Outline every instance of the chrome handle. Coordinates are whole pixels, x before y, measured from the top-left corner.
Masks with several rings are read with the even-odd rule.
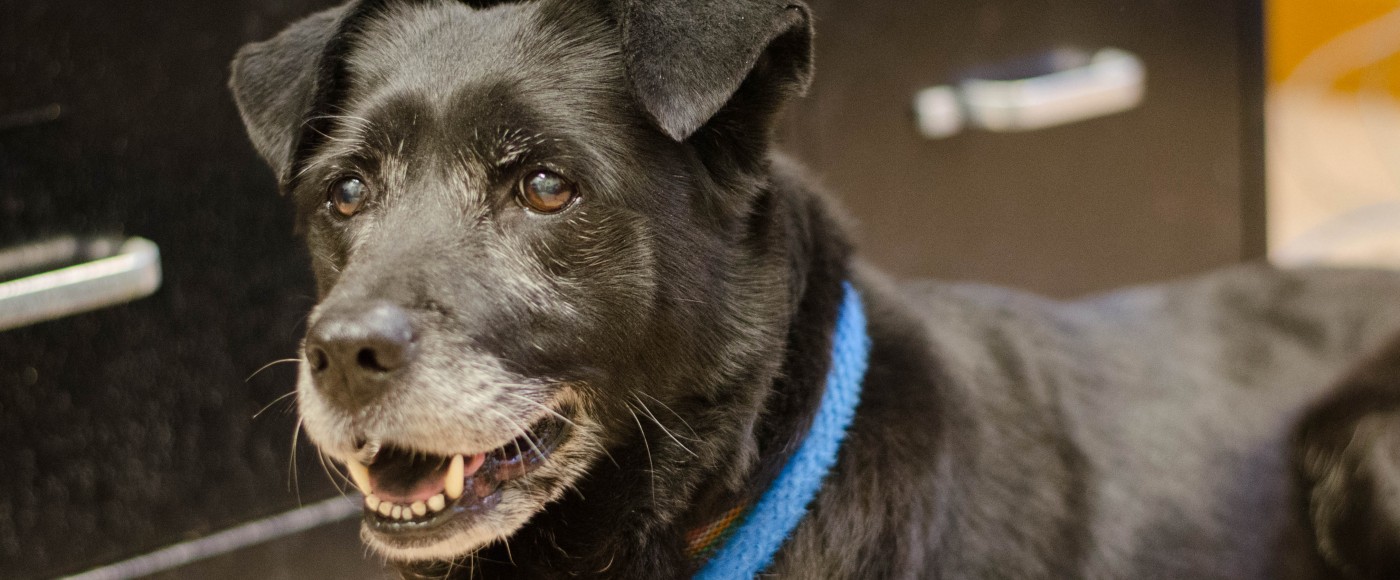
[[[921,134],[928,139],[940,139],[950,137],[962,130],[965,124],[965,117],[956,88],[944,85],[922,89],[916,93],[914,106],[917,126]]]
[[[1027,131],[1099,117],[1131,109],[1141,103],[1145,90],[1145,68],[1138,57],[1121,49],[1105,48],[1095,53],[1086,65],[1041,76],[1014,80],[993,80],[971,79],[964,81],[960,87],[967,106],[970,122],[982,128],[993,131]]]
[[[150,295],[161,285],[161,272],[158,246],[145,238],[134,237],[126,240],[112,256],[0,283],[0,331],[6,330],[126,302]],[[0,251],[0,265],[8,269],[29,269],[40,263],[51,262],[56,255],[73,254],[80,245],[76,238],[67,237],[38,244]]]
[[[1132,109],[1142,102],[1145,93],[1146,71],[1141,59],[1129,52],[1114,48],[1104,48],[1085,58],[1082,65],[1033,77],[1001,80],[970,78],[953,87],[942,86],[921,90],[915,97],[915,110],[920,132],[930,139],[944,138],[956,133],[965,124],[996,132],[1030,131],[1104,116]],[[950,108],[954,93],[961,108]]]

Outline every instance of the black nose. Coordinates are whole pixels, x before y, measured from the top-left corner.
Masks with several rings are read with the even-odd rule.
[[[332,400],[348,408],[357,408],[371,401],[387,389],[391,375],[410,364],[416,353],[416,338],[412,322],[405,310],[389,302],[372,302],[336,306],[322,312],[307,335],[306,356],[313,372],[316,386]]]

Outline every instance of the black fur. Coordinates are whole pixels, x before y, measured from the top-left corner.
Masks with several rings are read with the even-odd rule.
[[[1400,578],[1400,468],[1400,340],[1396,340],[1357,369],[1327,398],[1317,404],[1300,424],[1296,433],[1294,458],[1303,506],[1304,524],[1337,578]]]
[[[316,63],[316,73],[310,107],[303,113],[296,140],[291,150],[289,173],[281,177],[288,189],[295,188],[303,173],[308,157],[322,145],[335,126],[335,115],[339,114],[350,90],[346,58],[365,21],[382,11],[396,0],[366,0],[354,4],[340,16]]]
[[[317,15],[239,53],[230,82],[253,141],[293,198],[313,255],[321,296],[311,324],[386,303],[403,309],[413,326],[418,358],[386,378],[378,399],[350,404],[335,382],[302,371],[300,404],[308,435],[337,461],[355,461],[364,437],[432,454],[474,453],[512,439],[544,409],[577,413],[571,435],[538,472],[504,486],[495,503],[423,540],[366,531],[366,538],[412,578],[681,578],[697,570],[684,553],[684,531],[762,493],[805,434],[822,388],[841,283],[850,279],[864,294],[874,348],[860,408],[834,472],[769,572],[794,578],[1324,578],[1336,567],[1367,579],[1394,570],[1396,516],[1371,495],[1323,491],[1310,497],[1310,519],[1295,518],[1287,455],[1292,424],[1356,356],[1400,329],[1400,275],[1377,272],[1283,271],[1251,266],[1197,280],[1060,303],[991,287],[921,283],[897,286],[851,256],[839,212],[801,178],[801,168],[769,150],[772,125],[783,102],[804,92],[812,71],[810,14],[796,0],[556,0],[477,2],[365,0]],[[1300,437],[1306,452],[1303,473],[1309,489],[1328,490],[1329,472],[1355,455],[1367,470],[1346,489],[1369,493],[1398,480],[1373,458],[1389,430],[1367,431],[1360,457],[1335,445],[1361,414],[1323,409]],[[583,198],[557,215],[531,213],[515,197],[520,178],[542,167],[577,181]],[[327,188],[349,174],[364,180],[370,194],[360,214],[343,218],[327,201]],[[1338,534],[1329,505],[1345,505],[1339,520],[1370,525],[1362,536]],[[1352,388],[1345,409],[1362,409],[1389,396]]]

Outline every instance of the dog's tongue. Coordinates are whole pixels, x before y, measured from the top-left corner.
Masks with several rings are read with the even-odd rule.
[[[444,491],[444,481],[439,477],[435,478],[429,477],[406,486],[389,485],[375,480],[375,495],[382,500],[402,505],[407,505],[420,501],[425,501]]]
[[[425,502],[449,488],[448,478],[456,479],[459,491],[463,479],[474,475],[484,462],[485,453],[466,457],[454,474],[449,458],[437,456],[424,457],[405,454],[382,455],[369,468],[370,487],[379,499],[401,505],[407,505],[421,501]]]

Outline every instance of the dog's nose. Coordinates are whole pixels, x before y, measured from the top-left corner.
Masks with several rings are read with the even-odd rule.
[[[387,388],[390,376],[413,361],[417,349],[416,338],[410,315],[402,308],[389,302],[378,301],[367,304],[337,307],[323,312],[308,333],[306,345],[306,356],[313,372],[316,386],[331,399],[347,407],[354,408],[364,405]]]

